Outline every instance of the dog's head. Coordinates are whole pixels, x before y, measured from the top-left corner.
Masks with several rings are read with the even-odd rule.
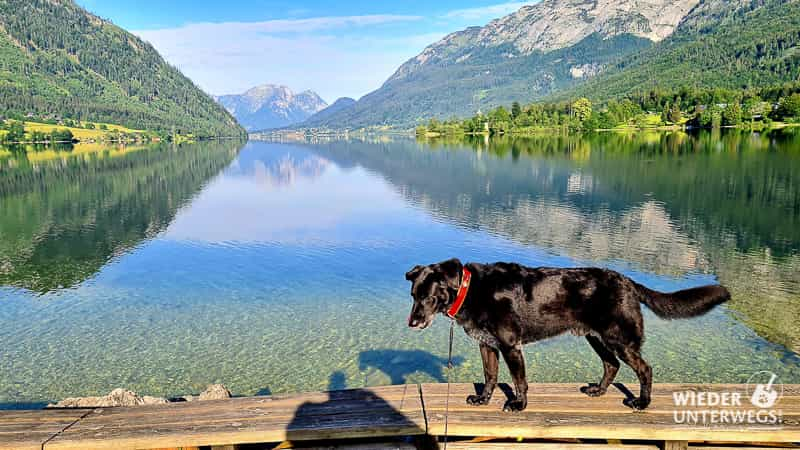
[[[458,291],[463,265],[457,258],[439,263],[425,266],[418,265],[406,273],[406,279],[412,282],[411,295],[414,301],[408,321],[409,327],[422,330],[430,326],[437,313],[445,312],[449,306],[454,301]]]

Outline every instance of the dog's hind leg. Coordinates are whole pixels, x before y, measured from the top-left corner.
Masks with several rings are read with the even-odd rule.
[[[599,384],[581,387],[581,392],[591,397],[595,397],[604,395],[608,388],[615,378],[621,363],[615,356],[612,351],[607,348],[600,338],[593,335],[587,335],[586,338],[589,343],[602,360],[604,368],[604,373],[602,379]]]
[[[616,349],[617,355],[629,366],[635,371],[640,382],[640,396],[636,398],[626,399],[625,404],[630,407],[637,410],[644,410],[651,403],[652,375],[652,369],[642,358],[639,351],[632,346],[626,346]]]
[[[478,395],[471,395],[467,397],[467,403],[476,406],[488,404],[497,385],[498,369],[498,350],[485,344],[480,344],[480,349],[483,363],[485,382],[482,392]]]

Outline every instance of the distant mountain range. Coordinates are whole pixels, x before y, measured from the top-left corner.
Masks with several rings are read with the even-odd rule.
[[[444,119],[456,116],[467,116],[483,110],[517,101],[525,103],[541,99],[554,99],[582,95],[601,101],[638,91],[664,87],[730,87],[755,86],[797,80],[800,76],[800,2],[792,0],[544,0],[481,27],[473,27],[447,36],[404,64],[377,90],[364,96],[356,103],[301,125],[340,128],[388,124],[410,126],[434,116]]]
[[[125,125],[130,128],[172,132],[192,133],[198,136],[241,135],[245,132],[229,114],[176,69],[166,62],[151,45],[111,23],[89,13],[70,0],[2,0],[0,4],[0,116],[44,115]]]
[[[295,94],[289,87],[269,84],[265,84],[250,89],[240,95],[226,95],[215,98],[249,131],[254,131],[278,128],[284,127],[302,122],[329,105],[316,93],[310,90],[305,91]]]
[[[338,114],[351,108],[358,102],[355,99],[347,97],[343,97],[338,99],[331,105],[308,118],[302,125],[308,127],[317,127],[324,126],[333,118],[337,117]]]

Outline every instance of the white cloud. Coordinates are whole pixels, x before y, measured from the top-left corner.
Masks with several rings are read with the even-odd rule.
[[[173,28],[135,31],[137,35],[150,42],[168,60],[207,92],[218,95],[243,92],[251,87],[265,83],[284,84],[295,90],[313,89],[330,103],[340,96],[359,97],[380,87],[403,62],[415,56],[426,47],[451,32],[479,21],[484,22],[510,13],[531,2],[513,1],[484,7],[453,10],[437,17],[384,14],[298,18],[286,18],[254,22],[193,23]]]
[[[287,19],[252,22],[198,23],[168,29],[139,31],[135,33],[152,44],[171,63],[176,66],[206,91],[217,95],[242,92],[250,87],[265,83],[285,84],[296,90],[313,89],[330,103],[340,96],[358,97],[377,88],[406,60],[414,56],[432,41],[442,37],[444,33],[422,33],[399,37],[391,37],[369,32],[368,27],[421,20],[416,16],[384,15],[322,17],[303,19]],[[353,33],[353,27],[362,27],[366,30]]]
[[[195,32],[207,31],[212,32],[224,32],[228,31],[237,32],[255,32],[275,34],[280,33],[309,33],[324,30],[351,27],[360,27],[401,22],[408,22],[422,20],[422,16],[402,15],[362,15],[358,16],[337,16],[294,19],[279,19],[256,22],[228,22],[214,23],[208,22],[194,23],[169,30],[154,30],[158,31]],[[140,31],[139,34],[147,34],[149,31]]]
[[[444,18],[451,19],[457,19],[469,21],[486,21],[501,17],[515,12],[524,6],[537,3],[537,1],[514,1],[504,3],[479,7],[453,10],[443,15]]]

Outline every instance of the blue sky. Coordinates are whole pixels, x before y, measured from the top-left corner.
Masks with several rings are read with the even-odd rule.
[[[439,0],[435,1],[407,0],[397,2],[337,1],[293,1],[125,0],[76,0],[85,8],[135,33],[153,44],[168,61],[179,68],[207,92],[217,95],[241,92],[252,86],[267,83],[284,84],[296,91],[314,89],[329,103],[342,96],[357,98],[377,88],[404,62],[446,34],[472,25],[484,25],[492,19],[508,14],[531,2],[494,0]]]

